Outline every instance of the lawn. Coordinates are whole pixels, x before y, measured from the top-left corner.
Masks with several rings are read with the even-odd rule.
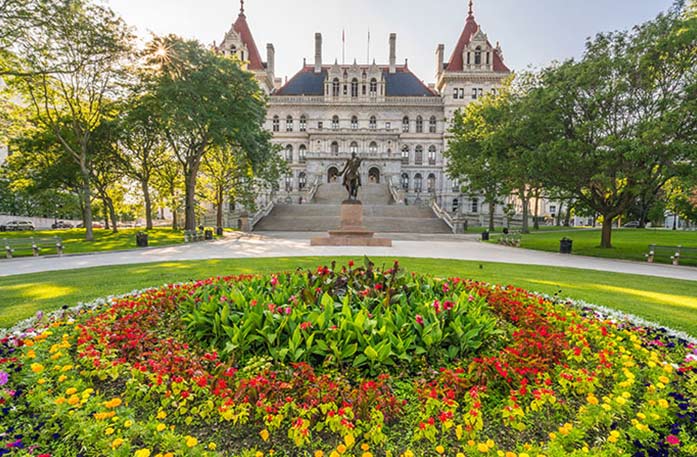
[[[110,230],[98,229],[94,230],[95,241],[91,242],[85,241],[85,229],[72,229],[70,230],[52,230],[29,232],[8,232],[0,233],[0,241],[5,238],[54,237],[60,237],[64,244],[64,254],[70,254],[131,249],[136,249],[136,233],[144,229],[119,229],[119,233],[114,233]],[[184,243],[183,231],[175,231],[170,228],[156,228],[149,232],[149,246],[163,246]],[[16,255],[31,255],[31,252],[25,252]],[[48,252],[48,254],[55,254],[55,252]]]
[[[550,233],[544,232],[537,232],[522,236],[521,247],[530,249],[553,252],[559,252],[559,242],[562,237],[567,237],[573,240],[573,253],[579,255],[640,261],[646,261],[645,255],[648,251],[648,246],[654,244],[668,246],[680,246],[697,248],[697,232],[676,231],[661,229],[621,229],[613,231],[612,241],[613,249],[600,249],[601,230],[574,230]],[[697,259],[688,260],[681,261],[681,265],[697,266]],[[655,262],[670,263],[671,259],[667,256],[662,258],[657,257]]]
[[[469,278],[500,284],[509,284],[535,291],[552,294],[560,292],[562,296],[580,299],[630,313],[697,336],[697,282],[565,268],[429,259],[402,259],[401,264],[409,270],[443,277],[454,276]],[[312,268],[330,261],[326,258],[278,258],[274,259],[244,259],[177,262],[86,269],[6,277],[0,279],[0,327],[8,327],[40,310],[47,311],[114,294],[124,294],[136,289],[230,274],[289,271],[298,268]],[[391,265],[392,258],[375,258],[375,263]],[[346,263],[349,258],[338,258],[338,263]]]

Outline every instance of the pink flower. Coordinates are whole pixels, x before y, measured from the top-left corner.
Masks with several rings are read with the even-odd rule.
[[[284,314],[289,315],[292,313],[292,308],[290,307],[285,307],[283,311],[284,311]]]
[[[666,439],[666,441],[669,445],[674,446],[679,446],[680,444],[680,440],[677,436],[673,435],[669,435]]]
[[[271,279],[270,283],[272,287],[276,287],[278,284],[278,278],[275,276],[274,275]]]
[[[424,325],[424,320],[422,316],[420,315],[416,315],[415,319],[418,324],[422,326]]]
[[[438,300],[435,300],[433,304],[434,310],[435,308],[436,313],[440,313],[441,312],[440,303]]]
[[[449,283],[448,285],[447,281],[446,283],[444,283],[442,287],[443,293],[448,293],[450,289]]]
[[[6,385],[9,381],[9,376],[6,372],[2,371],[4,372],[0,372],[0,386],[2,386]]]

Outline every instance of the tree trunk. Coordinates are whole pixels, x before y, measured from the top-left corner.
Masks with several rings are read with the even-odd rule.
[[[196,218],[195,195],[195,191],[196,187],[198,170],[200,163],[199,160],[189,161],[185,170],[185,230],[196,230]]]
[[[118,233],[118,229],[117,218],[113,202],[113,200],[109,197],[107,195],[106,200],[107,206],[108,208],[112,223],[112,232],[114,233]]]
[[[569,227],[570,226],[571,218],[572,205],[570,204],[565,215],[565,219],[564,224],[565,227]]]
[[[108,210],[108,205],[106,201],[106,197],[102,196],[103,211],[103,215],[105,223],[105,227],[104,225],[105,230],[109,230],[111,227]]]
[[[522,224],[522,228],[521,230],[523,234],[530,234],[529,223],[529,203],[527,197],[527,193],[524,189],[520,192],[520,196],[522,203],[522,217],[523,219]]]
[[[556,222],[556,226],[561,228],[562,214],[564,207],[564,203],[562,202],[560,202],[557,214]]]
[[[534,227],[535,231],[540,229],[539,220],[539,194],[535,196],[534,219]]]
[[[146,226],[146,230],[150,231],[153,229],[152,206],[151,198],[149,188],[148,182],[149,181],[145,180],[141,182],[143,194],[145,208]]]
[[[91,174],[83,162],[81,165],[81,170],[83,182],[83,188],[82,192],[83,196],[84,214],[84,226],[86,231],[85,238],[86,241],[94,241],[93,222],[92,217],[91,188],[90,184]]]
[[[603,218],[602,231],[601,248],[609,249],[612,248],[612,236],[613,222],[613,218],[604,215]]]
[[[217,198],[216,205],[217,209],[216,220],[216,227],[223,227],[223,211],[224,197],[224,193],[222,188],[217,190],[216,200]]]
[[[495,215],[496,203],[495,201],[491,201],[490,203],[489,201],[489,231],[494,233],[495,229]]]
[[[172,213],[172,227],[174,231],[178,230],[177,210],[177,208],[173,206],[171,209]]]

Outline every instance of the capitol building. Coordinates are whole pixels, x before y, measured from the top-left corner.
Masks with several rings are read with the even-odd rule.
[[[435,45],[435,84],[425,83],[410,70],[407,59],[397,62],[397,35],[391,34],[389,38],[389,62],[339,64],[324,59],[321,33],[315,33],[314,61],[305,63],[294,76],[284,82],[275,75],[275,47],[268,43],[264,62],[255,42],[244,11],[244,2],[235,23],[215,49],[227,55],[236,55],[246,66],[269,96],[269,106],[266,124],[289,167],[289,174],[282,179],[273,198],[277,204],[310,204],[318,191],[341,182],[338,175],[347,159],[355,152],[363,159],[362,178],[364,188],[378,185],[391,196],[391,203],[412,206],[428,206],[436,203],[438,208],[449,214],[457,213],[475,221],[483,221],[488,211],[481,196],[464,193],[460,181],[449,179],[443,151],[447,148],[449,123],[455,112],[498,88],[511,72],[505,63],[501,46],[493,44],[477,21],[471,1],[462,32],[446,59],[446,45]]]

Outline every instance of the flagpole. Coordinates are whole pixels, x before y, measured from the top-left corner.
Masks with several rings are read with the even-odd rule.
[[[342,32],[342,65],[345,65],[345,46],[346,42],[345,35],[345,29],[343,29]]]
[[[371,37],[370,33],[370,29],[368,29],[368,35],[367,54],[367,64],[370,64],[370,41]]]

